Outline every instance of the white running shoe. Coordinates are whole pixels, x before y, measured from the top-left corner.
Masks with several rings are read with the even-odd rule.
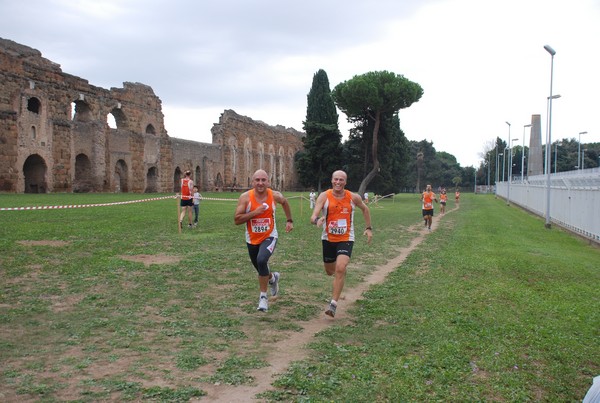
[[[257,310],[259,311],[266,312],[268,309],[268,300],[266,296],[262,296],[259,298],[259,302]]]
[[[330,303],[328,308],[325,312],[326,315],[333,317],[335,317],[337,306],[332,303]]]
[[[272,278],[269,282],[272,297],[273,296],[274,297],[278,295],[279,288],[278,281],[279,283],[280,273],[278,272],[273,272],[272,274]]]

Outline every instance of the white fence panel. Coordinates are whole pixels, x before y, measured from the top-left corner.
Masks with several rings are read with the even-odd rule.
[[[595,241],[600,241],[600,168],[566,172],[550,175],[550,214],[551,222]],[[497,195],[542,217],[546,217],[547,185],[547,175],[539,175],[527,178],[522,182],[520,177],[516,177],[510,184],[506,181],[497,183]]]

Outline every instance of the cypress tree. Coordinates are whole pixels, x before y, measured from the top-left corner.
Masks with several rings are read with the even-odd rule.
[[[341,168],[342,156],[341,134],[338,125],[338,114],[332,98],[327,73],[321,69],[314,75],[311,89],[307,96],[307,115],[303,125],[306,135],[304,139],[304,151],[297,156],[297,165],[300,182],[305,186],[315,188],[321,191],[322,187],[329,187],[331,174],[336,170]]]

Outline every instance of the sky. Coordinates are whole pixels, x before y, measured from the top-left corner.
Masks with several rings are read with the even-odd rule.
[[[320,69],[326,70],[331,87],[370,71],[391,71],[421,85],[425,92],[419,102],[399,111],[400,125],[408,140],[433,142],[435,149],[453,154],[462,166],[479,166],[485,151],[492,148],[496,136],[515,145],[529,144],[529,131],[525,127],[535,113],[541,115],[543,144],[545,139],[549,95],[561,95],[552,102],[551,139],[575,138],[583,143],[600,142],[600,0],[371,0],[305,0],[293,2],[269,0],[32,0],[24,1],[0,0],[0,36],[39,50],[45,58],[61,65],[63,72],[86,79],[90,84],[104,88],[123,87],[123,82],[138,82],[151,86],[162,102],[166,131],[173,137],[211,143],[211,129],[226,108],[264,123],[302,129],[313,75]],[[339,112],[341,134],[346,138],[350,127],[344,114]],[[554,59],[543,47],[549,44],[556,52]]]

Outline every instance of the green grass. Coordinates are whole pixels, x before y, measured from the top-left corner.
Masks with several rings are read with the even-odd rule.
[[[251,370],[267,365],[263,356],[269,342],[281,340],[301,328],[303,322],[320,316],[331,289],[331,279],[323,275],[319,231],[308,223],[308,205],[289,193],[295,224],[294,231],[286,235],[280,222],[280,239],[270,266],[282,274],[281,299],[271,304],[268,315],[256,314],[257,282],[243,239],[243,227],[232,224],[237,193],[203,194],[233,200],[202,202],[199,227],[177,233],[175,199],[112,206],[40,211],[0,211],[0,398],[7,401],[24,400],[57,401],[139,400],[184,401],[202,396],[205,383],[252,384]],[[600,250],[560,230],[545,230],[542,221],[489,196],[464,195],[460,209],[451,213],[383,284],[373,286],[351,311],[352,325],[333,325],[316,337],[311,345],[312,354],[275,381],[276,389],[263,395],[264,399],[290,401],[527,401],[580,401],[595,375],[600,374],[600,269]],[[356,243],[345,287],[358,285],[373,269],[397,255],[417,234],[408,227],[421,222],[418,195],[401,195],[372,208],[375,241],[368,247],[362,239]],[[2,195],[0,207],[103,203],[142,199],[158,195],[100,194]],[[156,255],[180,259],[150,266],[126,258],[141,255]],[[363,227],[361,214],[357,214],[357,229]]]

